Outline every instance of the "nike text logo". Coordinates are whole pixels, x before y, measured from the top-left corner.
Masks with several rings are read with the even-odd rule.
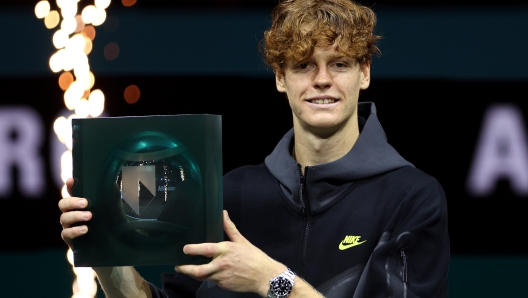
[[[359,245],[367,241],[368,240],[361,241],[360,243],[360,240],[361,236],[346,236],[344,240],[339,244],[339,249],[341,250],[345,250],[351,247]]]

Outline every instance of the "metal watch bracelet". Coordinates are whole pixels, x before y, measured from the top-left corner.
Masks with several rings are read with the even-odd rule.
[[[292,290],[294,283],[295,274],[292,270],[288,268],[288,269],[280,274],[276,277],[270,279],[270,287],[267,294],[267,298],[287,298],[290,294]]]

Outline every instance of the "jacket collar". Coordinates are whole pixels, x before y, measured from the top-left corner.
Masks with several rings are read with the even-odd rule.
[[[340,199],[345,191],[355,181],[375,176],[406,166],[414,166],[400,156],[394,148],[388,144],[382,127],[378,120],[374,103],[368,102],[358,103],[358,111],[360,131],[360,136],[351,150],[344,157],[332,162],[306,167],[305,171],[306,175],[305,191],[304,195],[308,198],[312,214],[316,214],[324,211]],[[274,177],[279,181],[281,188],[287,199],[300,209],[302,205],[299,198],[299,189],[301,177],[300,166],[290,155],[294,137],[293,129],[290,129],[276,146],[274,150],[265,160],[266,165]]]

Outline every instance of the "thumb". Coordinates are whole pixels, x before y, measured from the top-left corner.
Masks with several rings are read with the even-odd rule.
[[[223,211],[224,225],[224,230],[228,237],[232,242],[240,242],[245,241],[245,239],[240,233],[233,222],[230,219],[227,211],[225,210]]]
[[[70,196],[73,196],[72,191],[73,193],[73,189],[74,179],[72,178],[68,178],[66,182],[67,191]]]

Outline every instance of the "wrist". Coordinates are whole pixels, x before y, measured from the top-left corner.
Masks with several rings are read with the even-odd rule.
[[[285,298],[289,297],[292,292],[294,286],[296,274],[290,269],[288,268],[277,276],[270,279],[269,283],[269,287],[266,298]]]
[[[262,297],[268,297],[268,292],[270,288],[270,279],[277,277],[280,274],[288,269],[286,266],[281,263],[274,261],[274,266],[270,267],[270,270],[269,270],[264,274],[260,283],[259,289],[257,293]]]

